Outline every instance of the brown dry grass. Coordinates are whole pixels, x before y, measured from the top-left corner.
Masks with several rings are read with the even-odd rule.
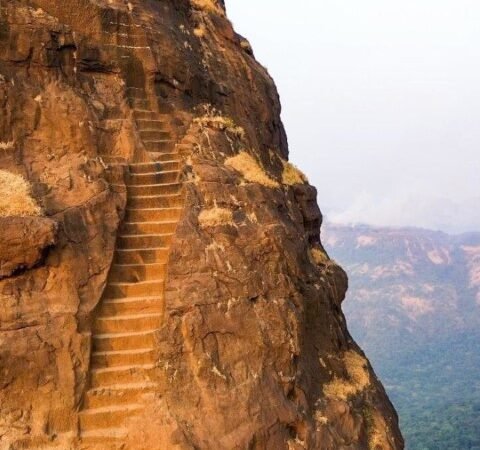
[[[7,141],[9,142],[0,142],[0,150],[8,150],[13,148],[14,144],[12,141]]]
[[[367,420],[367,427],[369,450],[377,450],[385,448],[385,445],[388,441],[388,427],[384,419],[377,412],[370,408]]]
[[[346,400],[350,397],[366,389],[370,384],[370,375],[368,371],[368,365],[366,359],[355,351],[351,350],[345,353],[343,357],[343,361],[347,374],[347,378],[341,379],[335,376],[331,382],[325,385],[323,389],[324,393],[327,397],[343,400]]]
[[[205,26],[202,24],[201,24],[193,30],[193,34],[197,37],[199,38],[203,38],[205,36],[206,30]]]
[[[326,253],[321,250],[322,249],[316,248],[311,248],[310,251],[312,259],[316,265],[324,265],[328,263],[329,259]]]
[[[202,210],[198,217],[199,223],[201,228],[205,228],[218,226],[223,225],[233,225],[233,214],[231,210],[225,208],[213,207],[214,208],[206,209]]]
[[[288,161],[282,160],[283,165],[284,167],[282,177],[282,183],[289,186],[292,186],[296,184],[303,184],[308,183],[307,177],[294,165]]]
[[[0,217],[19,216],[39,216],[42,214],[42,210],[32,196],[30,184],[22,176],[11,173],[11,172],[0,170]]]
[[[241,139],[245,138],[245,133],[244,129],[236,124],[232,118],[223,115],[218,111],[210,105],[204,105],[203,109],[205,112],[203,116],[195,118],[193,122],[202,126],[220,130],[225,131]]]
[[[206,12],[224,15],[224,13],[223,9],[219,6],[217,1],[215,0],[190,0],[193,6],[196,8]]]
[[[241,151],[238,155],[228,158],[224,164],[230,167],[241,173],[246,181],[254,183],[257,183],[270,188],[279,188],[279,183],[268,176],[264,169],[260,165],[255,158],[245,151]]]

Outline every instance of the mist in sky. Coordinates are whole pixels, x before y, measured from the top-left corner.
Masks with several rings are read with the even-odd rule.
[[[328,220],[346,222],[363,222],[378,225],[419,226],[453,232],[480,230],[480,2],[475,0],[303,0],[295,3],[285,0],[226,0],[228,13],[238,32],[250,40],[258,60],[267,67],[277,84],[283,105],[283,119],[289,139],[291,160],[301,168],[318,189],[319,203]]]

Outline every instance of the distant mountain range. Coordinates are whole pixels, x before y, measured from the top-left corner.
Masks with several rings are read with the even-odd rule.
[[[330,256],[341,264],[348,273],[350,286],[344,308],[351,333],[365,350],[377,370],[400,414],[409,450],[480,450],[480,317],[480,232],[452,236],[442,232],[413,228],[381,228],[364,225],[354,226],[327,224],[323,228],[323,242]]]

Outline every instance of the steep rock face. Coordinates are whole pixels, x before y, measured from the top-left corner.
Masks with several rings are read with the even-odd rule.
[[[235,33],[225,16],[223,2],[190,1],[0,0],[0,168],[26,176],[47,216],[59,224],[56,242],[37,236],[33,227],[26,242],[35,241],[37,250],[54,243],[41,258],[30,256],[20,272],[10,271],[0,284],[0,448],[167,449],[401,449],[403,445],[395,413],[371,367],[349,335],[340,307],[348,284],[344,272],[324,254],[319,235],[321,220],[314,188],[302,182],[287,183],[283,177],[288,151],[276,88],[264,68],[254,60],[248,41]],[[249,154],[240,165],[230,159]]]

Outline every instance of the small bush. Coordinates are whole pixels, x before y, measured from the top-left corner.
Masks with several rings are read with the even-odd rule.
[[[205,228],[218,226],[223,225],[233,225],[233,214],[231,210],[224,208],[214,207],[214,208],[202,210],[198,217],[199,223],[201,228]]]
[[[11,173],[11,172],[0,170],[0,217],[19,216],[38,216],[42,214],[42,210],[41,209],[31,195],[31,191],[30,184],[22,176]]]
[[[288,161],[282,160],[284,168],[283,167],[282,182],[284,184],[290,186],[297,184],[303,184],[308,183],[307,177],[294,165]]]
[[[264,170],[255,159],[251,155],[244,151],[241,151],[238,155],[229,158],[225,161],[225,165],[229,166],[242,174],[246,181],[260,184],[267,187],[274,188],[279,187],[279,183],[268,176]]]
[[[350,397],[362,391],[370,385],[370,376],[367,367],[367,363],[366,359],[352,349],[344,354],[343,362],[348,375],[348,379],[340,379],[336,377],[329,383],[324,386],[323,391],[327,397],[334,398],[342,400],[346,400]]]

